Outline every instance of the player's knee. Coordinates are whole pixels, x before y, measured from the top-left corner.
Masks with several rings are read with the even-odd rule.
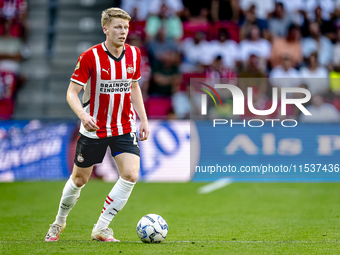
[[[75,177],[73,180],[74,184],[78,187],[80,187],[87,183],[88,179],[84,177]]]
[[[130,172],[132,173],[127,173],[121,176],[124,180],[134,183],[137,181],[138,177],[138,173],[136,173]]]

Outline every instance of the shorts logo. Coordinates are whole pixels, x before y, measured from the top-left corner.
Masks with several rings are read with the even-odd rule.
[[[130,65],[127,69],[127,73],[132,74],[134,72],[134,68],[131,66]]]
[[[77,157],[78,162],[82,163],[84,160],[83,156],[82,156],[80,153]]]

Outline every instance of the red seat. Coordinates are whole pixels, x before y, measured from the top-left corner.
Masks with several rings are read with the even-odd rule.
[[[18,83],[17,75],[9,71],[3,70],[1,70],[0,73],[0,119],[10,119],[14,112],[15,102],[15,95],[17,88],[17,81]]]
[[[22,35],[23,28],[21,23],[19,23],[19,21],[15,19],[13,19],[10,28],[10,35],[14,37],[21,37]],[[4,24],[5,21],[2,18],[0,21],[0,35],[3,35],[5,31]]]
[[[149,118],[153,119],[158,118],[165,119],[172,109],[171,98],[172,97],[162,96],[150,96],[145,103],[145,106],[146,112]]]
[[[190,83],[196,81],[200,78],[201,79],[205,78],[205,74],[203,73],[183,73],[182,76],[182,81],[180,85],[180,91],[186,91],[188,86],[193,84]],[[192,79],[197,79],[195,80],[190,80]],[[199,80],[202,81],[204,80]]]
[[[333,100],[333,102],[329,102],[329,103],[333,103],[333,105],[338,109],[336,110],[340,111],[340,100],[339,96],[336,96]],[[326,103],[326,100],[325,101]]]
[[[183,39],[187,38],[188,37],[194,37],[195,33],[200,32],[204,32],[207,36],[209,32],[209,24],[208,22],[204,23],[200,23],[196,22],[187,21],[183,23]]]
[[[146,21],[130,21],[129,26],[129,32],[130,34],[134,34],[138,35],[143,41],[145,38],[145,27]]]
[[[213,40],[217,39],[219,29],[223,28],[227,30],[228,31],[230,35],[230,39],[235,40],[233,41],[239,42],[240,40],[240,35],[239,37],[240,31],[239,27],[235,22],[229,21],[218,21],[211,23],[209,30],[209,40]]]

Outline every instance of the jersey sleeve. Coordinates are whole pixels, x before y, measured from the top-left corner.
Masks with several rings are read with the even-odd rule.
[[[91,71],[90,73],[91,63],[90,56],[84,52],[79,57],[74,71],[72,75],[70,80],[80,85],[85,86],[90,76]]]
[[[137,81],[141,79],[141,72],[140,68],[141,62],[141,53],[139,48],[135,47],[136,49],[137,54],[136,65],[136,69],[133,76],[132,80],[135,81]]]

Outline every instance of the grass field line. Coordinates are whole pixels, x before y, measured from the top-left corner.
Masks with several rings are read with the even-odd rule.
[[[271,244],[286,243],[298,243],[313,244],[334,243],[340,243],[340,240],[279,240],[275,241],[255,240],[201,240],[197,240],[199,241],[191,240],[178,240],[176,241],[165,241],[163,242],[164,244],[169,243],[193,243],[191,244],[200,243],[250,243],[248,244],[257,243]],[[40,243],[48,243],[44,241],[32,240],[19,240],[17,241],[0,241],[0,244],[15,244]],[[58,243],[91,243],[95,241],[90,240],[60,240],[62,241],[58,241]],[[121,241],[120,243],[124,244],[125,243],[138,243],[142,244],[142,242],[140,241]]]
[[[201,187],[197,189],[198,194],[205,194],[210,193],[214,191],[225,187],[233,183],[232,179],[230,178],[220,178],[222,179],[218,179],[218,180],[208,184]]]

